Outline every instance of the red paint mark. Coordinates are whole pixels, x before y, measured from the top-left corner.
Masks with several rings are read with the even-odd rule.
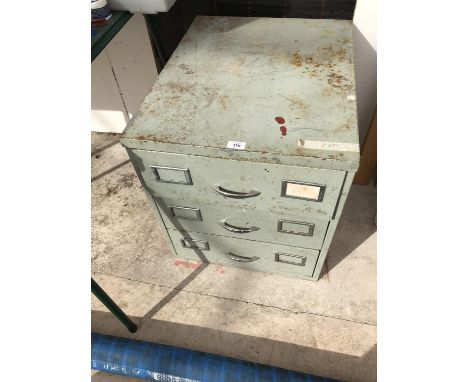
[[[224,268],[225,267],[221,266],[218,265],[215,269],[215,271],[221,274],[224,274],[225,272]]]
[[[281,125],[280,130],[282,134],[282,136],[286,136],[287,130],[288,129],[284,126],[282,126]]]
[[[199,267],[201,265],[198,263],[192,263],[187,261],[181,260],[176,259],[174,263],[174,265],[179,266],[180,268],[180,266],[191,269],[195,269]]]
[[[283,124],[285,123],[285,119],[283,117],[279,116],[277,117],[275,117],[276,122],[279,124]]]

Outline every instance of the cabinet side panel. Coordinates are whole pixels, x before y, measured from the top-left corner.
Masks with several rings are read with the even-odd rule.
[[[138,171],[139,166],[134,162],[140,159],[133,154],[130,149],[129,149],[124,146],[131,161],[133,167],[143,187],[143,189],[150,204],[153,207],[158,223],[162,229],[162,230],[171,250],[173,256],[176,256],[176,252],[174,246],[170,237],[168,233],[160,212],[152,196],[149,192],[141,175],[139,169]]]
[[[344,183],[338,204],[337,208],[335,212],[334,219],[330,221],[324,241],[314,271],[312,278],[315,282],[319,280],[327,254],[337,226],[351,187],[355,173],[353,172],[348,172]]]

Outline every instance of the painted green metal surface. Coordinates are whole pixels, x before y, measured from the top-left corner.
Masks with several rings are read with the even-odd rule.
[[[170,199],[162,199],[156,198],[156,203],[167,228],[176,229],[193,232],[212,234],[243,239],[316,249],[321,249],[328,225],[328,220],[320,220],[311,215],[302,219],[293,214],[276,214],[256,209],[251,209],[232,207],[220,204],[201,204],[192,200]]]
[[[124,132],[121,142],[126,147],[135,169],[170,243],[175,256],[197,261],[209,262],[318,281],[355,172],[359,165],[359,150],[352,42],[352,23],[348,21],[225,17],[198,16],[163,70],[154,86]],[[314,223],[312,227],[300,223]]]
[[[352,22],[341,20],[318,20],[198,16],[175,51],[141,106],[139,113],[130,123],[123,135],[123,142],[127,147],[148,149],[148,144],[153,150],[246,160],[259,160],[263,162],[289,164],[303,158],[319,167],[353,170],[357,169],[359,161],[356,102],[352,45]],[[229,141],[245,142],[245,150],[226,149]]]
[[[255,209],[280,214],[294,214],[298,216],[308,216],[313,215],[320,219],[326,219],[332,217],[344,178],[345,172],[304,167],[277,165],[266,163],[255,163],[244,161],[224,160],[220,159],[150,151],[133,150],[132,159],[138,168],[149,190],[155,197],[197,201],[201,203],[211,203],[229,206],[236,208]],[[281,196],[282,180],[291,181],[300,181],[325,186],[323,201],[319,202]],[[174,183],[169,183],[158,181],[152,166],[162,166],[189,170],[192,183],[191,185]],[[225,197],[214,189],[220,186],[227,190],[238,192],[246,192],[255,191],[260,192],[259,196],[242,199]],[[182,174],[172,175],[171,180],[180,181]]]
[[[97,31],[95,35],[91,37],[91,61],[93,61],[107,45],[133,15],[133,14],[129,12],[119,11],[112,11],[112,16],[105,25],[95,27]]]
[[[318,258],[316,267],[314,271],[313,278],[314,281],[318,281],[322,273],[323,267],[325,261],[334,235],[345,203],[349,193],[353,180],[355,173],[350,173],[347,174],[340,197],[337,203],[337,207],[335,212],[334,219],[330,221],[320,254],[319,258]]]
[[[165,224],[162,218],[157,206],[153,197],[149,191],[142,177],[140,172],[136,166],[135,161],[131,161],[132,165],[139,180],[142,186],[143,190],[150,205],[154,212],[154,215],[158,223],[161,227],[165,227]],[[170,249],[173,256],[177,256],[177,252],[175,250],[171,240],[168,233],[165,228],[162,233],[166,240],[169,245],[169,249]],[[126,149],[128,155],[132,159],[131,151],[132,150]]]
[[[319,251],[311,249],[306,249],[274,244],[219,236],[174,230],[168,230],[168,231],[179,257],[197,261],[201,261],[197,252],[202,252],[209,262],[251,270],[270,273],[274,273],[292,276],[298,275],[305,276],[311,276],[314,270]],[[191,240],[190,244],[200,246],[198,251],[183,246],[182,241],[185,237]]]

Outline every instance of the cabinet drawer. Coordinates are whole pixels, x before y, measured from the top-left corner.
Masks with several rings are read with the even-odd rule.
[[[294,215],[282,215],[264,211],[226,206],[203,204],[191,201],[154,198],[165,224],[167,228],[232,237],[307,248],[320,249],[327,230],[328,221],[315,219],[313,217],[299,218]]]
[[[290,214],[298,216],[315,216],[320,219],[328,219],[332,217],[346,172],[303,167],[268,164],[167,153],[138,150],[132,150],[133,162],[140,172],[147,187],[154,197],[195,201],[205,204],[216,204],[248,209],[255,209],[282,214]]]
[[[318,250],[307,249],[226,237],[214,235],[203,234],[169,229],[168,232],[170,236],[178,257],[197,261],[201,261],[237,267],[251,270],[293,275],[312,276],[319,252]]]

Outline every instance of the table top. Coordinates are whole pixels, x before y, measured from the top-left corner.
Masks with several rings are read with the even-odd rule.
[[[97,31],[95,35],[91,37],[91,61],[93,61],[112,39],[120,30],[132,16],[133,14],[129,12],[119,11],[112,11],[112,16],[105,25],[95,27]]]
[[[269,162],[341,169],[357,169],[359,161],[359,147],[353,54],[352,21],[304,19],[224,17],[198,16],[160,74],[158,79],[124,133],[122,142],[128,147],[247,160],[254,158]],[[240,146],[234,147],[232,142],[240,142]]]

